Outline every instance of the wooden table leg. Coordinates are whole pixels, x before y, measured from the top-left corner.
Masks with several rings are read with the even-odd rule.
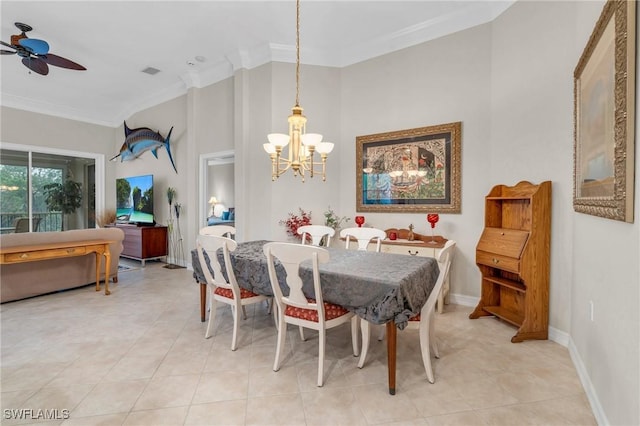
[[[100,285],[100,269],[102,257],[102,253],[100,253],[97,251],[95,252],[96,260],[95,258],[96,264],[96,287],[95,291],[99,291],[101,290]]]
[[[393,320],[386,324],[387,338],[388,371],[388,375],[389,391],[390,395],[395,395],[396,387],[396,346],[397,330]]]
[[[200,283],[200,304],[201,322],[205,322],[206,310],[206,303],[207,285],[204,283]]]
[[[111,261],[109,245],[107,244],[105,247],[104,258],[105,256],[105,295],[110,295],[111,293],[109,289],[109,285],[110,265]]]

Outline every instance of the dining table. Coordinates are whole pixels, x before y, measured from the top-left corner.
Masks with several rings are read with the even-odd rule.
[[[396,329],[405,329],[409,319],[420,312],[436,282],[439,272],[439,266],[434,258],[365,251],[349,250],[342,248],[327,248],[330,255],[330,261],[319,265],[321,284],[324,300],[344,307],[364,320],[380,325],[386,325],[389,394],[394,395],[396,391]],[[269,241],[259,240],[238,243],[236,250],[230,252],[231,263],[239,285],[257,294],[273,296],[268,270],[267,260],[262,247]],[[303,291],[307,297],[315,298],[313,286],[313,274],[311,261],[301,263],[300,274],[303,280]],[[196,250],[192,250],[193,275],[197,282],[206,283]],[[284,267],[276,261],[275,266],[279,282],[284,294],[289,294]],[[220,264],[224,266],[224,260],[220,249],[217,254]],[[208,264],[208,253],[204,259]]]

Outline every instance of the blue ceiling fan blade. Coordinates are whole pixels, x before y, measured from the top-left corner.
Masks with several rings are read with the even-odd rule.
[[[40,55],[47,54],[49,50],[49,46],[47,42],[43,40],[26,38],[19,39],[19,44],[25,48],[32,53]]]

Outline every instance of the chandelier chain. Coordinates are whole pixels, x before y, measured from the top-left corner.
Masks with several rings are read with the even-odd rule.
[[[297,0],[296,9],[296,93],[295,106],[299,106],[299,86],[300,64],[300,45],[299,41],[300,25],[300,0]]]

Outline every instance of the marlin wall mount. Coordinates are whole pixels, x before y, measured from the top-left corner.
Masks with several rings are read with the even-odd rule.
[[[147,151],[151,151],[155,158],[158,159],[157,150],[162,147],[166,148],[167,153],[176,174],[177,170],[170,149],[170,139],[173,128],[172,126],[166,138],[163,137],[159,132],[155,132],[149,128],[145,127],[130,129],[127,125],[125,120],[124,125],[125,140],[118,154],[110,159],[112,161],[120,157],[121,162],[133,160],[139,157]]]

